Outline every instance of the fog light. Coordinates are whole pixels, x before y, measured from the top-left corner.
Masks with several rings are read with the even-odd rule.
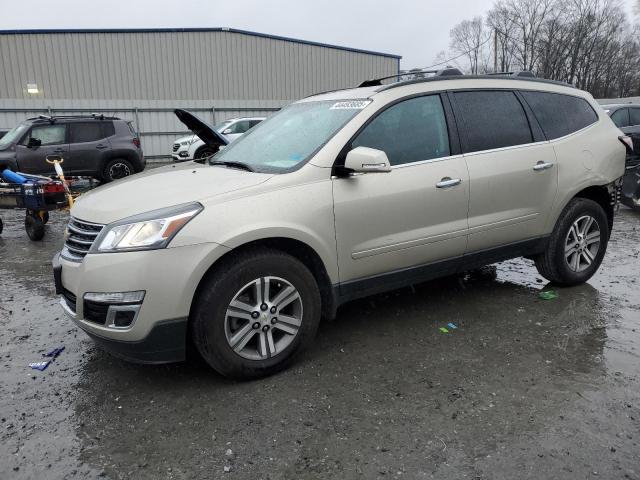
[[[117,304],[122,304],[141,303],[143,300],[145,295],[145,291],[132,291],[130,292],[106,292],[102,293],[98,292],[94,293],[85,293],[84,298],[86,300],[98,303]]]
[[[181,151],[183,152],[179,152],[179,156],[184,158],[188,157],[188,151]]]
[[[118,328],[126,328],[130,326],[133,322],[135,318],[137,312],[132,310],[126,311],[119,311],[115,310],[115,315],[113,319],[113,327]]]
[[[145,295],[145,291],[132,291],[130,292],[89,292],[84,295],[84,320],[99,324],[111,329],[128,329],[134,324],[139,312]]]

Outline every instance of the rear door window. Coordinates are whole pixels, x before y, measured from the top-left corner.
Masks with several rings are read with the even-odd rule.
[[[402,101],[384,110],[367,125],[351,144],[352,148],[362,146],[381,150],[386,153],[391,165],[398,165],[436,158],[450,156],[449,140],[446,120],[441,100],[439,95],[429,95]]]
[[[573,133],[595,123],[598,119],[596,112],[585,99],[569,95],[545,92],[522,91],[522,94],[534,113],[548,140],[552,140]]]
[[[101,122],[76,123],[70,123],[70,143],[81,143],[94,142],[104,138],[104,134]]]
[[[630,119],[629,124],[631,126],[635,126],[640,125],[640,108],[629,108]]]
[[[465,147],[465,153],[513,146],[531,143],[533,139],[529,123],[524,108],[513,91],[479,91],[462,91],[453,93],[458,111],[462,118],[462,131]]]
[[[611,118],[614,123],[617,127],[622,128],[629,126],[629,112],[627,108],[622,108],[617,110],[611,114]]]

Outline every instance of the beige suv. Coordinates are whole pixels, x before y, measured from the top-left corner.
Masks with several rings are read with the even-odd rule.
[[[312,342],[321,317],[333,317],[339,305],[350,300],[519,256],[532,258],[542,276],[563,286],[585,282],[595,273],[603,258],[610,235],[625,158],[625,139],[589,94],[564,84],[532,78],[440,76],[385,85],[372,81],[359,88],[315,95],[290,105],[211,158],[202,161],[164,167],[95,190],[82,196],[72,209],[64,247],[54,261],[56,284],[64,311],[99,344],[119,357],[150,363],[181,361],[190,340],[210,366],[224,375],[239,378],[260,377],[280,370]],[[197,119],[182,112],[179,117],[205,141],[215,138]]]

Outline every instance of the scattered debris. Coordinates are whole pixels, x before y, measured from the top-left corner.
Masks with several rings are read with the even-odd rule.
[[[36,370],[43,371],[48,367],[51,362],[52,361],[48,360],[46,361],[38,362],[34,362],[29,364],[29,367]]]
[[[549,291],[543,291],[539,293],[539,297],[544,300],[551,300],[555,299],[559,297],[559,295],[556,291],[552,290],[547,290]]]
[[[57,358],[65,349],[64,345],[59,347],[55,348],[49,352],[45,354],[43,354],[43,356],[48,357]]]
[[[42,356],[50,358],[50,360],[43,361],[39,362],[33,362],[28,365],[31,368],[36,370],[43,371],[51,364],[53,360],[59,356],[62,351],[64,351],[65,347],[61,346],[55,348]]]
[[[447,326],[451,329],[456,329],[458,328],[455,324],[451,323],[448,323]]]
[[[440,327],[439,330],[442,333],[449,333],[449,330],[448,329],[444,327]]]

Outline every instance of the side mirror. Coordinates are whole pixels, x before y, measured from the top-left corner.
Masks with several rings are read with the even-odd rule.
[[[40,139],[31,137],[28,142],[27,147],[28,148],[35,148],[40,147],[42,142],[41,141]]]
[[[221,133],[224,135],[232,134],[233,133],[232,129],[228,128],[226,129]]]
[[[360,146],[350,151],[346,156],[344,168],[348,171],[356,173],[383,173],[392,171],[387,155],[384,151]]]

